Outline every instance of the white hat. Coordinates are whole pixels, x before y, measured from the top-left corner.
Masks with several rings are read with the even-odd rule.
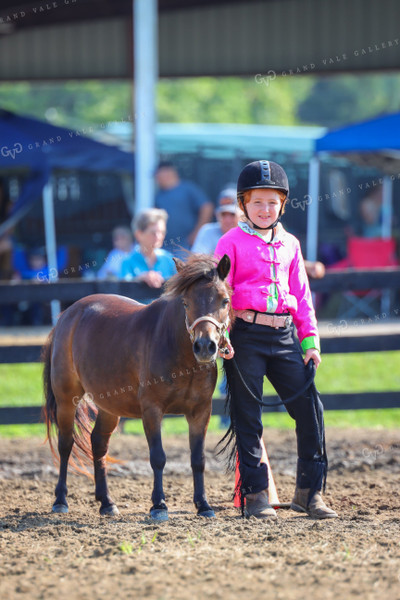
[[[236,214],[238,211],[239,210],[237,205],[235,204],[221,204],[216,210],[216,212],[217,214],[225,212]]]
[[[236,202],[236,196],[237,196],[235,188],[226,188],[221,191],[218,197],[218,206],[215,213],[228,212],[234,214],[238,213],[238,206]]]

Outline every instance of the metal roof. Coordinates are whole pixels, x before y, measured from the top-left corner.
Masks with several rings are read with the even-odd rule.
[[[400,35],[398,31],[400,3],[396,0],[204,0],[159,0],[159,64],[161,77],[246,75],[256,78],[258,83],[268,86],[276,76],[306,73],[326,73],[398,69],[400,65]],[[78,78],[133,78],[132,0],[58,0],[54,2],[13,2],[3,0],[0,10],[0,80],[45,80]]]

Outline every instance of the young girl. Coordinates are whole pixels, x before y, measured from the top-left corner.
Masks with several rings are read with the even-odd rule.
[[[261,160],[248,164],[240,173],[237,186],[238,202],[245,216],[237,227],[226,233],[218,242],[215,253],[218,258],[227,254],[232,262],[228,280],[233,290],[232,303],[237,317],[230,337],[235,353],[234,361],[224,360],[231,403],[231,418],[237,446],[241,479],[241,492],[246,499],[245,515],[260,518],[276,517],[275,511],[268,502],[268,472],[266,464],[261,462],[262,451],[261,444],[263,429],[261,417],[262,407],[252,395],[262,400],[264,375],[266,375],[283,401],[298,394],[294,400],[288,402],[286,409],[296,423],[298,458],[296,488],[291,508],[317,519],[337,517],[336,513],[324,504],[321,493],[327,470],[322,403],[313,384],[300,395],[310,377],[310,371],[306,366],[312,358],[317,368],[320,362],[318,329],[299,241],[286,231],[279,222],[289,191],[287,175],[281,166],[271,161]],[[295,336],[293,322],[297,329],[298,341]]]

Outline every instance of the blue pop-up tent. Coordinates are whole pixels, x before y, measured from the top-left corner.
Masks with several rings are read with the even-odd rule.
[[[383,214],[382,237],[390,237],[391,233],[392,209],[392,191],[394,175],[400,173],[400,113],[386,115],[331,131],[315,141],[315,153],[310,162],[309,183],[309,195],[311,201],[308,207],[307,244],[307,259],[316,261],[318,234],[318,202],[313,200],[319,198],[319,179],[320,161],[325,153],[338,156],[343,156],[352,161],[362,165],[376,168],[384,172],[383,185]]]
[[[109,172],[133,175],[133,155],[117,148],[103,144],[82,135],[76,130],[57,127],[30,117],[21,116],[5,110],[0,110],[0,171],[28,170],[28,176],[19,197],[7,222],[0,227],[0,234],[18,220],[29,209],[31,205],[42,197],[43,188],[49,180],[53,172],[57,170],[67,170],[97,172]]]
[[[0,227],[0,236],[8,230],[25,215],[38,200],[43,199],[47,257],[50,272],[57,273],[56,246],[54,217],[52,175],[59,170],[68,170],[88,172],[105,172],[119,174],[125,177],[132,177],[134,168],[133,155],[81,135],[77,130],[61,128],[30,117],[21,116],[5,110],[0,110],[0,173],[8,174],[19,173],[24,176],[24,184],[8,218]]]

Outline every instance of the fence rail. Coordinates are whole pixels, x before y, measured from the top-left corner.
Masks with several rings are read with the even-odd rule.
[[[88,295],[100,293],[120,294],[138,300],[158,298],[160,290],[149,288],[146,284],[119,280],[94,280],[62,279],[56,282],[47,283],[36,280],[19,282],[0,281],[0,304],[9,304],[28,300],[34,302],[44,302],[54,300],[59,300],[63,302],[71,302]],[[350,269],[329,272],[321,279],[310,279],[310,286],[312,291],[330,293],[344,291],[350,291],[374,289],[400,289],[400,267],[386,267],[379,269]]]
[[[83,280],[74,280],[66,279],[50,283],[45,283],[34,280],[14,283],[0,281],[0,304],[10,304],[28,300],[31,302],[48,302],[52,300],[58,300],[62,302],[73,302],[81,298],[89,295],[101,293],[110,294],[117,294],[129,297],[138,301],[158,298],[160,294],[160,290],[150,287],[143,283],[115,280],[95,280],[91,281]]]
[[[375,335],[351,337],[347,336],[327,337],[321,337],[321,350],[323,354],[350,353],[381,351],[391,351],[400,350],[400,335],[397,333],[390,333],[384,334],[380,333]],[[6,364],[27,363],[40,362],[42,346],[37,344],[33,345],[8,345],[0,346],[0,364]]]
[[[399,392],[371,392],[367,393],[351,393],[323,394],[322,398],[325,410],[349,410],[385,408],[398,408],[400,405]],[[0,408],[0,424],[4,425],[25,424],[36,424],[41,422],[41,406],[26,406],[24,407],[4,407]],[[224,410],[225,400],[221,398],[213,399],[212,410],[213,415],[221,416],[225,414]],[[263,407],[263,412],[267,413],[276,412],[285,412],[284,406],[277,406],[275,407]],[[268,403],[277,403],[277,396],[264,396],[263,400]],[[172,417],[180,415],[166,415],[166,417]],[[121,418],[121,423],[129,419]]]

